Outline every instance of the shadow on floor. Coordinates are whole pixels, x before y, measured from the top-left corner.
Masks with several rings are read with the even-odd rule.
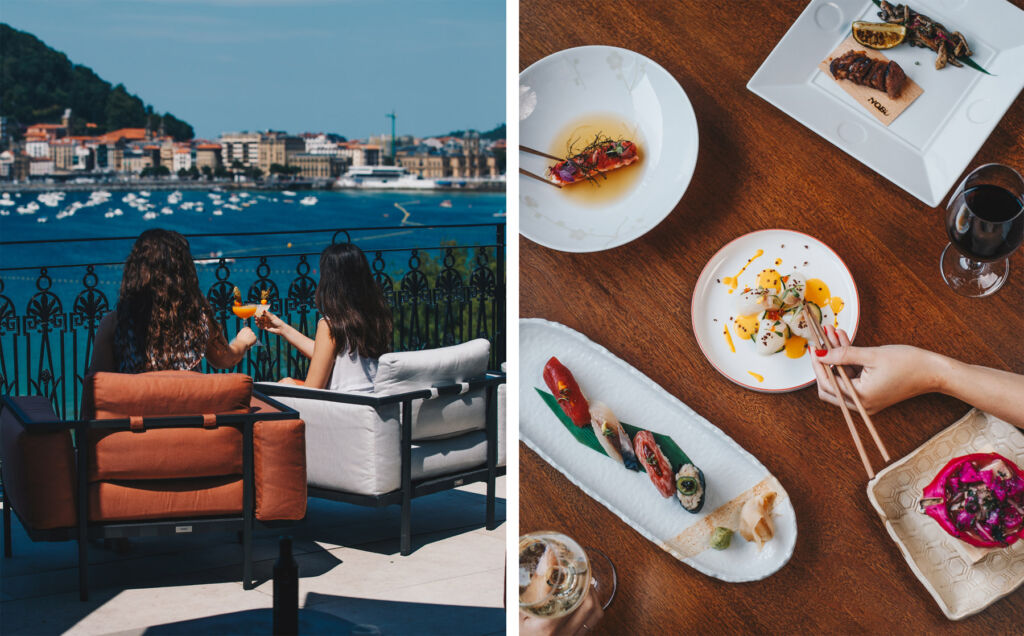
[[[396,505],[379,508],[371,508],[322,499],[310,499],[306,521],[294,529],[293,536],[344,546],[353,547],[383,555],[397,555],[400,550],[400,507]],[[485,528],[485,513],[486,495],[469,492],[452,490],[417,499],[412,502],[412,553],[429,542],[438,541],[460,534]],[[495,498],[495,523],[499,526],[506,520],[506,499]]]
[[[77,625],[123,592],[150,589],[157,591],[229,582],[240,582],[242,549],[233,534],[218,534],[132,539],[125,553],[90,544],[89,555],[90,601],[77,601],[77,542],[31,542],[15,516],[12,526],[13,558],[0,562],[0,634],[61,633]],[[350,547],[386,555],[399,553],[399,506],[376,509],[311,498],[306,521],[290,528],[257,530],[254,542],[254,574],[257,586],[270,578],[277,555],[277,538],[285,533],[294,537],[294,553],[302,558],[301,578],[317,578],[341,563],[328,544]],[[451,609],[454,617],[466,616],[467,633],[503,632],[503,612],[486,608],[460,607],[336,597],[309,593],[305,606],[325,605],[317,608],[360,625],[390,619],[389,626],[417,625],[420,617],[437,628],[414,631],[452,633],[451,626],[438,618]],[[486,496],[464,491],[448,491],[414,500],[412,522],[414,550],[430,542],[484,528]],[[505,499],[496,499],[496,520],[500,525],[505,519]],[[394,611],[412,612],[410,621],[387,614]],[[383,633],[410,633],[403,630]],[[254,590],[243,594],[261,594]]]
[[[299,615],[299,634],[369,635],[434,634],[491,634],[505,631],[505,609],[386,601],[309,593]],[[153,626],[142,632],[145,636],[168,636],[182,634],[217,634],[223,636],[246,636],[252,634],[266,634],[272,632],[272,609],[257,609]],[[125,636],[139,632],[123,632]]]

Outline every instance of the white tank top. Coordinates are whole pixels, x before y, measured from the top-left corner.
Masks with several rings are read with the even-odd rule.
[[[378,359],[365,358],[351,351],[346,353],[339,353],[336,358],[333,370],[327,388],[332,391],[349,392],[372,392],[374,379],[378,368]]]

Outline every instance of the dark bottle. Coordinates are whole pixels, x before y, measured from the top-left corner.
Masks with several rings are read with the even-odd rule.
[[[273,634],[277,636],[294,635],[298,634],[298,568],[297,563],[292,554],[292,538],[287,536],[281,538],[279,542],[279,557],[273,569]]]

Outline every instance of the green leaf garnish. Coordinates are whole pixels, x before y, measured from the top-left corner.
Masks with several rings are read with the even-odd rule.
[[[574,437],[578,442],[603,455],[607,455],[597,438],[591,426],[577,427],[565,413],[554,396],[547,392],[535,387],[535,389],[541,398],[562,424]],[[693,463],[689,458],[670,437],[651,431],[658,445],[672,466],[673,473],[677,472],[682,465]],[[645,430],[620,421],[631,442],[638,432]],[[635,469],[639,472],[645,472],[642,466]]]

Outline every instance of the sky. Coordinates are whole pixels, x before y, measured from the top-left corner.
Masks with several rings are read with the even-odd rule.
[[[386,112],[397,111],[397,134],[423,136],[470,128],[485,131],[505,122],[505,2],[499,0],[0,0],[0,21],[32,34],[114,85],[121,83],[158,112],[169,112],[191,124],[199,138],[215,138],[222,132],[241,131],[336,132],[354,140],[391,131]]]

